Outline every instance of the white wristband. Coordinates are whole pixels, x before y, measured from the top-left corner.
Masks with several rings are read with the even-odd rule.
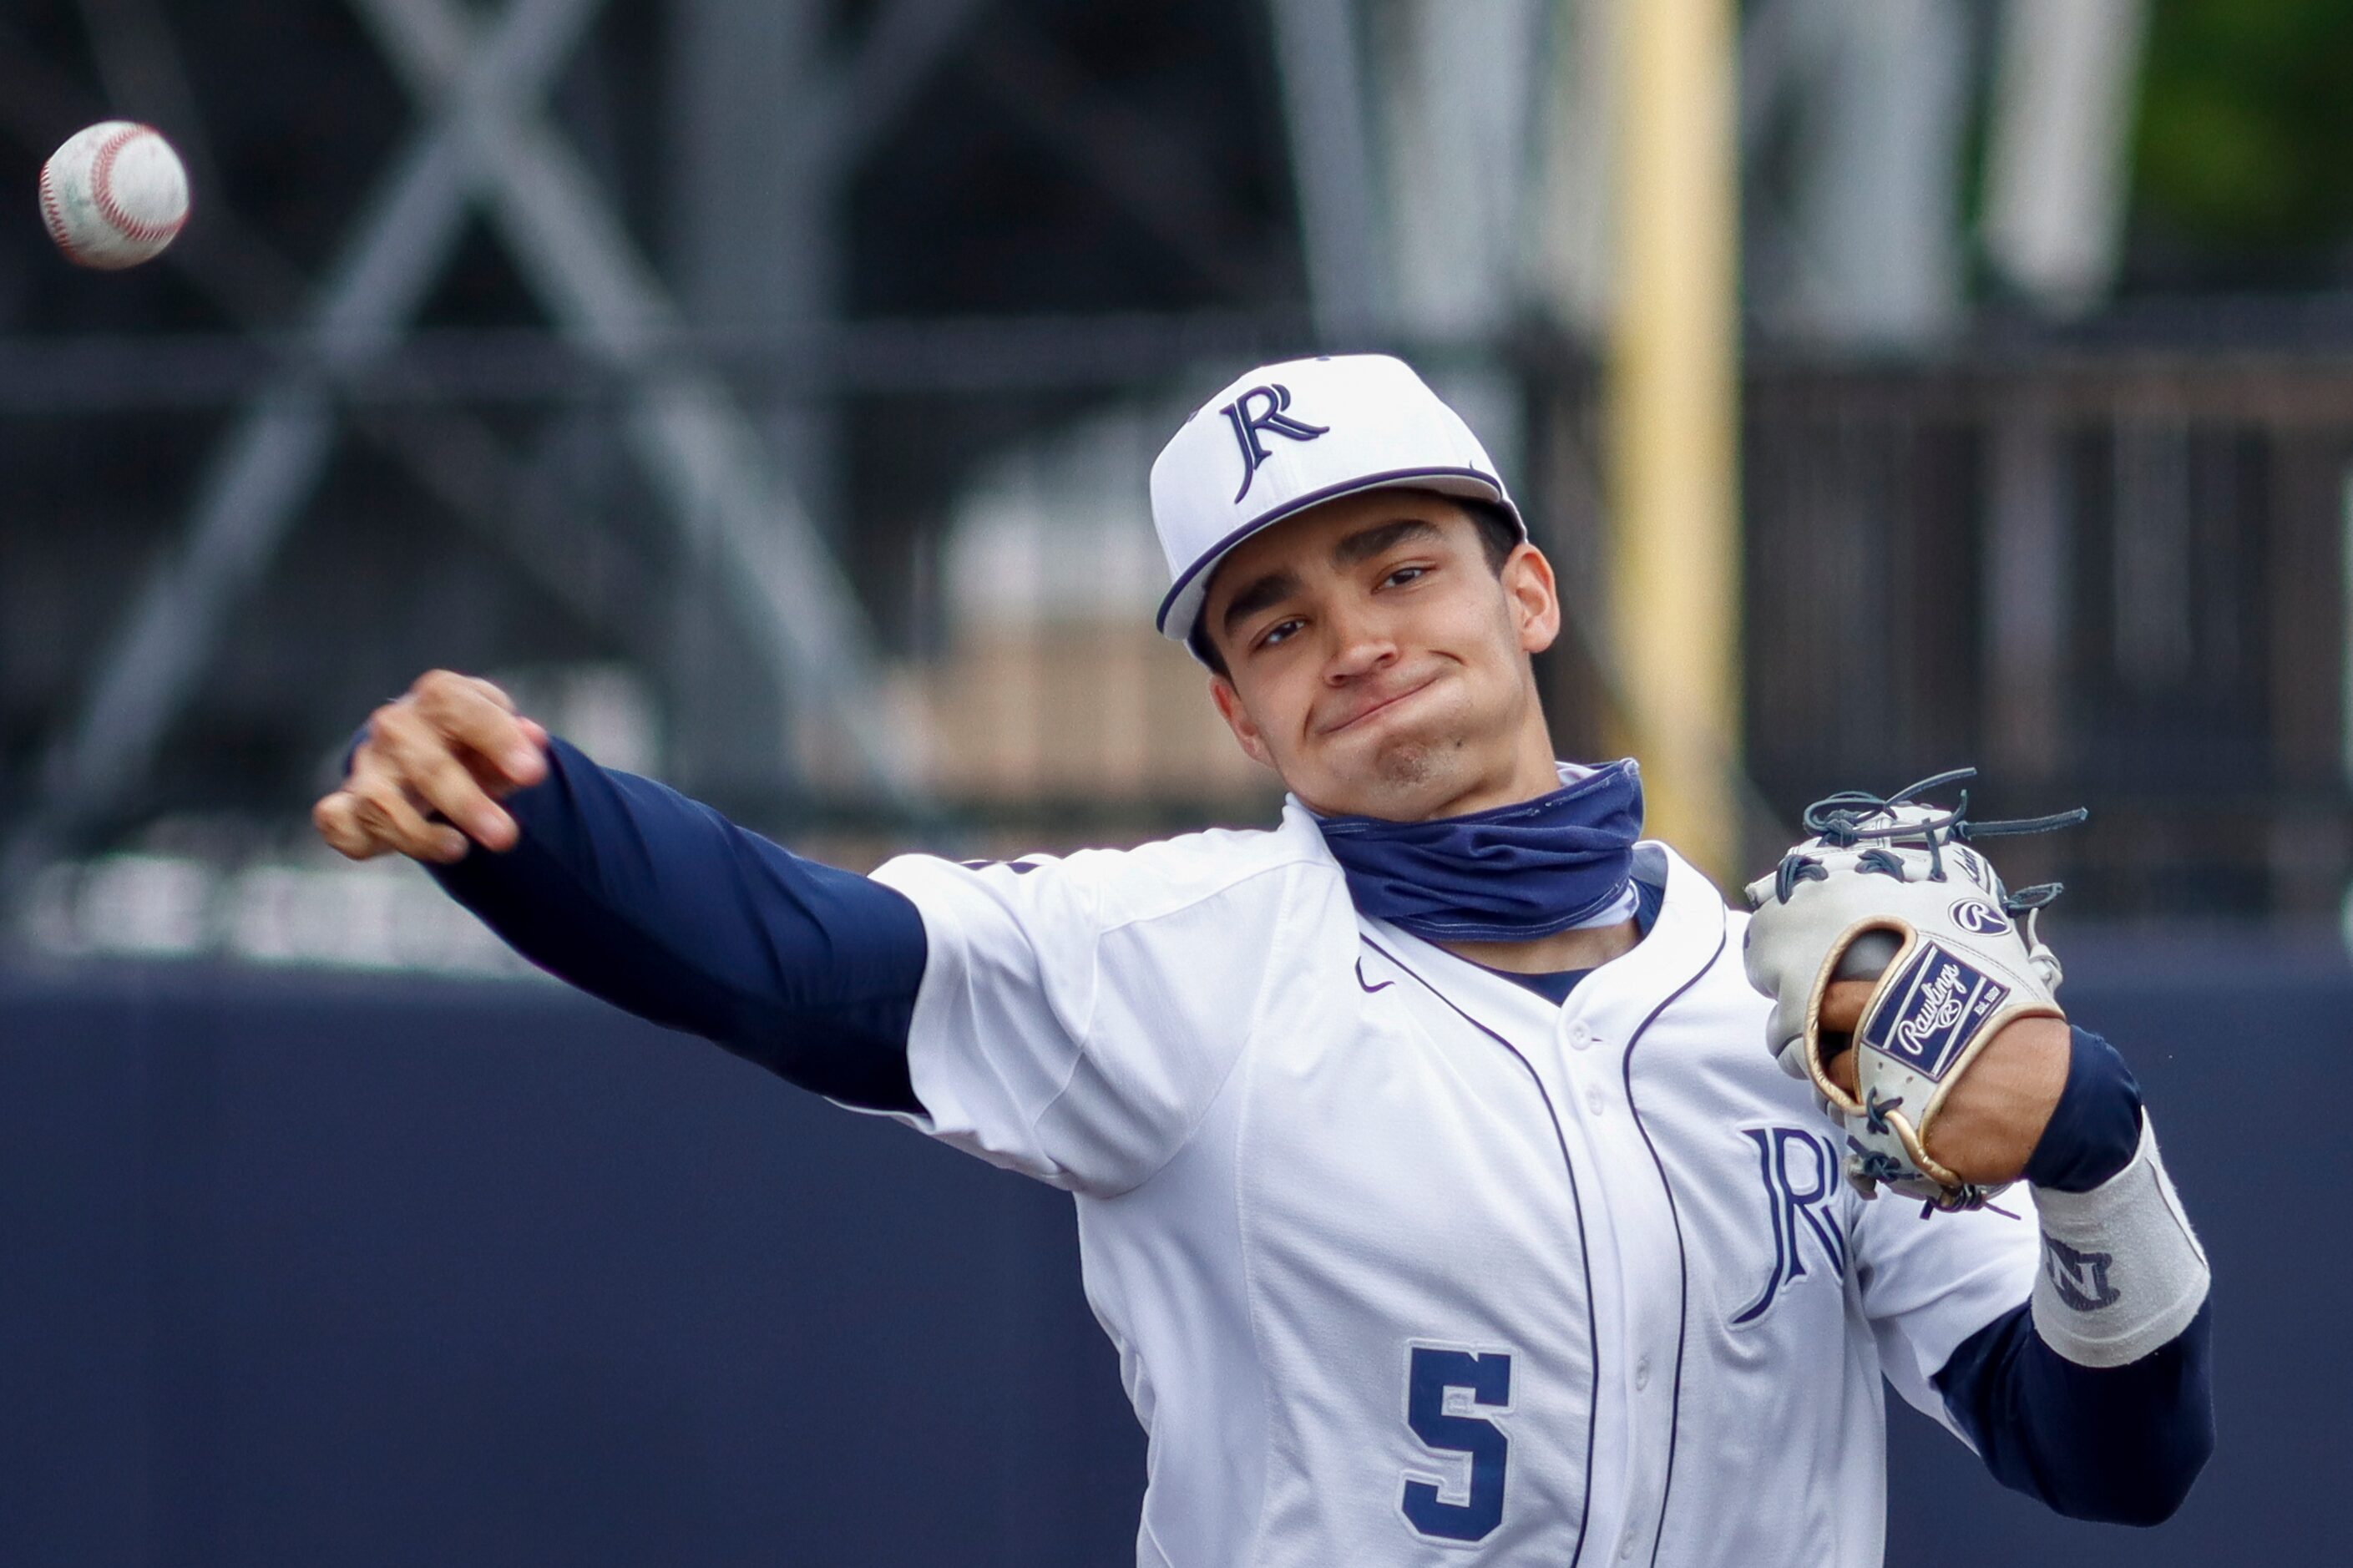
[[[2042,1237],[2042,1266],[2031,1300],[2037,1335],[2064,1358],[2090,1367],[2116,1367],[2138,1360],[2182,1333],[2206,1298],[2211,1277],[2207,1259],[2182,1212],[2144,1110],[2139,1145],[2130,1164],[2096,1188],[2079,1194],[2035,1188]]]

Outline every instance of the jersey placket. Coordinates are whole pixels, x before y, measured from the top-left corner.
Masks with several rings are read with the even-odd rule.
[[[1684,1264],[1668,1194],[1626,1095],[1625,1052],[1644,1015],[1628,1003],[1613,1004],[1603,970],[1578,987],[1555,1022],[1553,1059],[1575,1106],[1583,1182],[1602,1199],[1588,1208],[1588,1243],[1595,1257],[1601,1342],[1617,1348],[1614,1363],[1605,1365],[1598,1426],[1595,1530],[1584,1560],[1594,1564],[1651,1561],[1669,1481],[1674,1424],[1674,1382],[1683,1310]]]
[[[1692,1261],[1654,1133],[1633,1093],[1632,1054],[1641,1050],[1653,1071],[1662,1054],[1683,1055],[1694,1043],[1677,1011],[1723,956],[1726,937],[1724,906],[1713,888],[1681,862],[1669,862],[1664,898],[1650,933],[1634,950],[1598,970],[1569,997],[1557,1027],[1562,1055],[1595,1090],[1579,1102],[1593,1117],[1588,1143],[1601,1154],[1599,1178],[1612,1224],[1611,1242],[1627,1306],[1623,1387],[1630,1417],[1621,1516],[1608,1561],[1658,1563],[1674,1480],[1683,1360],[1688,1338]]]

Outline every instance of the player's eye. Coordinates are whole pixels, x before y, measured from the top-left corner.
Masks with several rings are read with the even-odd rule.
[[[1410,583],[1428,574],[1428,568],[1421,565],[1409,565],[1400,567],[1390,573],[1383,581],[1383,586]]]
[[[1295,617],[1278,622],[1261,636],[1255,646],[1260,648],[1270,647],[1286,639],[1303,624]]]

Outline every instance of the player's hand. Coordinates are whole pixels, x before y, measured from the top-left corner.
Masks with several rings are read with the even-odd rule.
[[[546,777],[546,731],[521,714],[506,693],[489,681],[437,669],[418,678],[407,693],[375,710],[343,785],[316,803],[312,823],[330,847],[355,860],[395,851],[422,861],[448,865],[463,858],[472,842],[500,852],[514,846],[520,830],[498,801]]]
[[[1931,1153],[1966,1181],[1990,1186],[2019,1180],[2064,1088],[2073,1045],[2068,1024],[2061,1019],[2031,1016],[2007,1025],[1988,1044],[1954,1085],[1935,1121],[1927,1142]],[[1834,980],[1825,990],[1820,1013],[1824,1029],[1851,1037],[1860,1023],[1875,982]],[[1856,1067],[1852,1048],[1827,1062],[1828,1075],[1852,1096],[1856,1089]]]

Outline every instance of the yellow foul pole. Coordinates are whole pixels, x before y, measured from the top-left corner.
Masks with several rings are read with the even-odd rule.
[[[1631,740],[1644,767],[1651,836],[1666,839],[1726,887],[1738,876],[1740,533],[1737,494],[1737,198],[1736,0],[1620,0],[1620,66],[1615,177],[1616,273],[1609,359],[1611,634]]]

